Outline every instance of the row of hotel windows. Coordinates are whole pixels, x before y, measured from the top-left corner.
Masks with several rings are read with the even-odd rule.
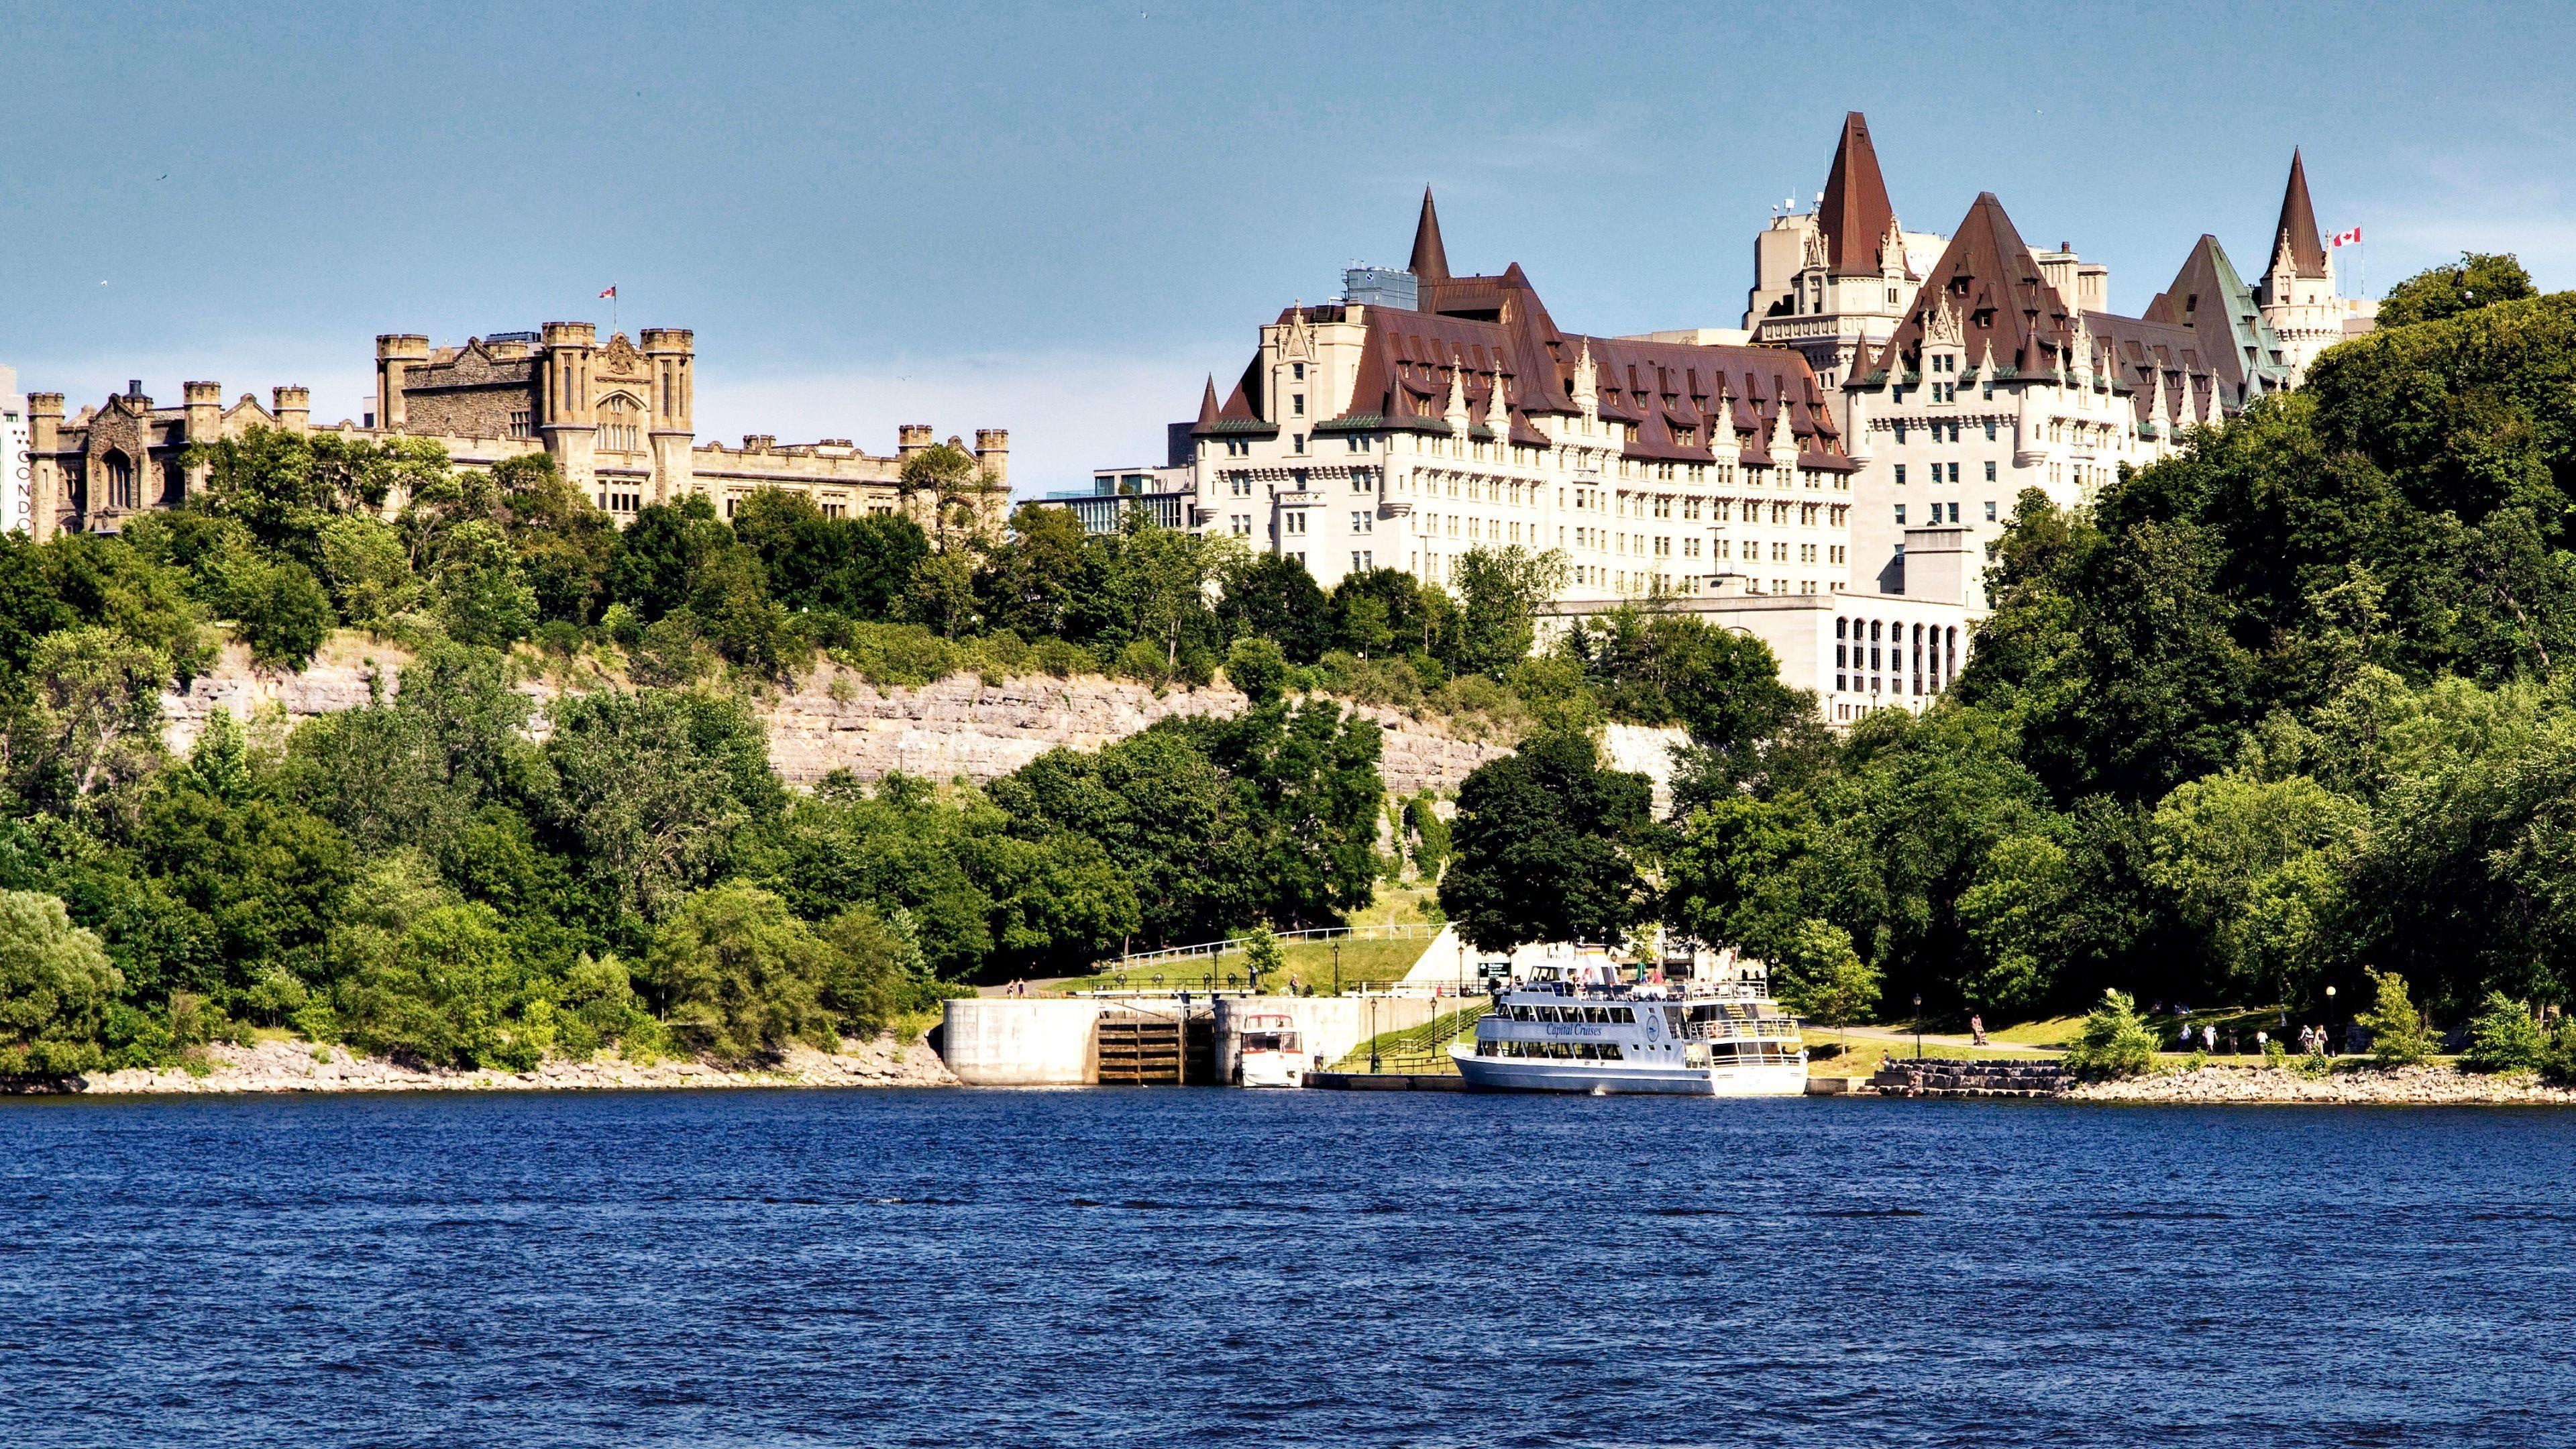
[[[1929,471],[1928,482],[1936,485],[1946,482],[1956,484],[1961,483],[1960,464],[1935,462],[1928,465]],[[1895,486],[1905,486],[1908,481],[1908,464],[1895,464],[1893,468],[1893,482]],[[1984,465],[1984,481],[1991,484],[1997,481],[1997,463],[1988,460]]]
[[[1895,693],[1904,694],[1909,673],[1913,695],[1937,694],[1958,669],[1959,627],[1840,617],[1836,621],[1835,665],[1837,672],[1835,690],[1857,692],[1865,688],[1874,695],[1882,690],[1881,673],[1895,676],[1891,682]]]
[[[1959,502],[1953,501],[1946,504],[1946,519],[1944,513],[1944,504],[1937,502],[1930,505],[1926,522],[1934,524],[1945,522],[1958,523],[1962,521]],[[1893,505],[1894,523],[1900,527],[1908,523],[1908,506],[1903,504]],[[1984,520],[1990,522],[1998,521],[1998,506],[1993,500],[1984,503]]]

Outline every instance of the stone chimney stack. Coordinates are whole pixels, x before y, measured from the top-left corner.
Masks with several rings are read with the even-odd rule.
[[[272,388],[272,411],[281,429],[294,434],[303,434],[309,431],[310,421],[309,389],[302,386],[287,385]]]
[[[427,363],[430,353],[429,338],[416,334],[384,334],[377,337],[377,387],[376,426],[388,432],[402,432],[407,424],[404,394],[410,366]]]

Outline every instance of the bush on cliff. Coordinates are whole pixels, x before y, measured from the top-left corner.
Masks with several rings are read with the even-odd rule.
[[[2133,999],[2125,993],[2111,989],[2086,1018],[2076,1043],[2066,1053],[2067,1068],[2080,1077],[2095,1080],[2138,1076],[2152,1070],[2156,1043],[2144,1020],[2136,1012]]]

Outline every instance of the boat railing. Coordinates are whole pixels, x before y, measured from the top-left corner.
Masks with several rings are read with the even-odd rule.
[[[1794,1018],[1780,1017],[1740,1021],[1684,1022],[1681,1035],[1685,1041],[1725,1041],[1800,1040],[1802,1035]]]

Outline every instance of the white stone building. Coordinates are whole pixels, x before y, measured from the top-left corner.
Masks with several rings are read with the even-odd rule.
[[[2264,322],[2277,338],[2293,384],[2302,379],[2317,353],[2347,338],[2370,331],[2375,324],[2377,305],[2374,300],[2339,297],[2333,252],[2322,244],[2304,173],[2303,157],[2296,149],[2272,242],[2271,261],[2257,293]]]
[[[15,369],[0,364],[0,532],[31,531],[34,508],[34,482],[31,427],[27,399],[18,392]]]
[[[1755,240],[1755,278],[1742,324],[1754,342],[1797,349],[1826,388],[1838,388],[1862,350],[1881,347],[1903,319],[1924,271],[1946,246],[1945,236],[1902,229],[1890,201],[1863,114],[1848,112],[1824,188],[1813,211],[1783,210]]]

